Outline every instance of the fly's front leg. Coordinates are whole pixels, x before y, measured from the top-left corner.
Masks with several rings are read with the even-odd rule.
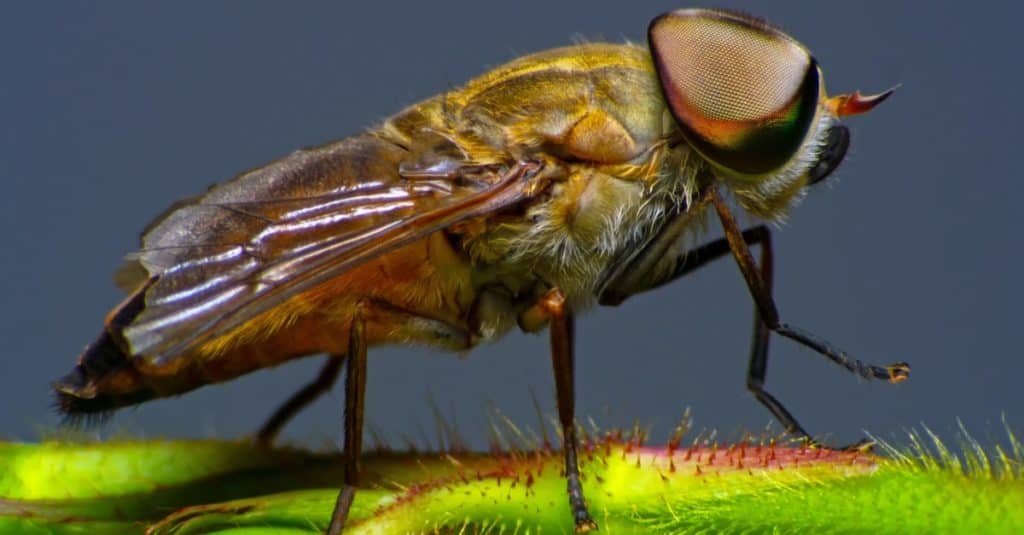
[[[780,322],[771,293],[773,273],[773,254],[770,230],[763,225],[740,231],[733,217],[714,190],[701,198],[714,203],[723,221],[726,237],[708,243],[674,258],[660,258],[667,250],[666,242],[678,236],[671,228],[685,225],[685,213],[675,222],[666,227],[669,231],[656,239],[651,246],[618,267],[604,285],[598,297],[600,304],[616,306],[632,295],[665,285],[731,252],[737,259],[755,301],[754,327],[747,378],[747,387],[755,397],[770,410],[787,431],[815,443],[806,431],[785,407],[777,399],[764,389],[767,367],[770,332],[775,331],[808,346],[847,369],[867,378],[883,378],[895,383],[907,378],[909,367],[905,362],[883,367],[867,364],[850,358],[821,339]],[[762,254],[759,268],[748,249],[750,245],[760,245]],[[657,269],[664,262],[668,262],[668,268]]]
[[[780,423],[788,433],[799,436],[811,443],[817,443],[789,411],[771,394],[764,387],[766,377],[770,331],[755,306],[751,347],[746,383],[748,389],[757,400],[765,406]],[[759,275],[769,294],[773,287],[774,256],[770,230],[764,224],[742,231],[741,237],[745,246],[760,245],[761,257]],[[729,242],[727,238],[721,238],[690,252],[676,265],[669,280],[656,282],[658,286],[688,273],[712,261],[724,256],[730,252]]]
[[[756,399],[764,405],[789,433],[812,440],[808,433],[782,404],[764,388],[767,368],[770,333],[756,306],[755,308],[753,332],[746,384],[748,389]],[[689,251],[678,257],[671,259],[671,268],[664,271],[663,276],[647,278],[645,283],[633,288],[638,293],[660,287],[676,280],[730,253],[729,241],[725,238],[720,238]],[[746,246],[760,245],[761,250],[760,277],[769,292],[771,291],[773,275],[773,252],[770,230],[763,224],[740,232],[741,239]],[[619,295],[616,304],[627,297]]]
[[[754,324],[747,377],[747,387],[754,397],[766,407],[788,432],[810,440],[810,436],[786,408],[772,395],[764,389],[767,367],[770,333],[755,306]],[[648,277],[643,284],[634,287],[635,293],[651,290],[668,284],[730,253],[729,241],[725,238],[720,238],[689,251],[678,257],[670,259],[671,268],[666,270],[659,277]],[[746,245],[760,245],[761,249],[760,277],[770,292],[772,286],[773,270],[773,254],[770,230],[765,225],[759,225],[741,232],[741,238]],[[617,294],[614,304],[620,303],[629,295]]]
[[[892,383],[899,383],[908,378],[910,369],[908,363],[900,362],[884,367],[866,363],[850,357],[824,340],[810,333],[781,322],[771,291],[773,264],[770,238],[765,228],[762,246],[762,261],[759,269],[750,252],[746,233],[741,232],[728,207],[716,191],[712,195],[713,203],[724,228],[727,245],[737,262],[756,305],[754,337],[748,376],[748,387],[754,394],[783,424],[789,432],[802,436],[812,443],[816,443],[780,402],[762,388],[766,372],[769,329],[808,347],[850,371],[866,379],[884,379]],[[857,443],[852,448],[860,448],[864,443]]]
[[[597,526],[587,509],[581,483],[577,455],[577,442],[574,409],[575,396],[574,389],[574,319],[563,292],[557,288],[549,291],[532,307],[524,312],[520,317],[520,326],[524,331],[533,332],[543,328],[544,324],[549,324],[553,369],[555,377],[558,412],[563,434],[563,448],[569,501],[574,520],[575,532],[580,533],[596,530]]]
[[[730,249],[740,268],[763,321],[769,329],[814,350],[850,371],[866,379],[885,379],[895,384],[909,378],[909,365],[903,361],[885,367],[868,364],[849,357],[842,351],[812,334],[795,327],[782,323],[772,297],[770,288],[759,274],[757,266],[727,205],[716,192],[713,196],[713,202],[723,226]]]

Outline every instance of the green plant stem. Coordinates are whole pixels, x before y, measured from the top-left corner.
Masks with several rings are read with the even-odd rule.
[[[592,512],[604,533],[1024,533],[1024,484],[1021,480],[1019,452],[1003,455],[991,463],[980,448],[968,449],[961,460],[941,448],[939,455],[902,453],[883,458],[868,454],[779,447],[692,448],[688,449],[640,448],[611,440],[591,445],[583,459],[584,485]],[[132,441],[97,444],[0,444],[0,533],[108,533],[199,534],[316,533],[326,528],[341,479],[340,457],[289,449],[263,450],[238,441]],[[356,497],[348,533],[405,533],[414,532],[555,533],[572,532],[558,452],[519,452],[492,454],[375,453],[365,457],[366,484]]]

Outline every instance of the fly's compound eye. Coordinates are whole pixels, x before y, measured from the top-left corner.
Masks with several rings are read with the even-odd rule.
[[[708,10],[681,10],[660,16],[651,23],[648,38],[665,99],[687,141],[709,161],[732,172],[745,175],[762,175],[783,167],[799,150],[810,130],[821,94],[821,76],[817,63],[804,47],[788,36],[758,20],[731,13]]]

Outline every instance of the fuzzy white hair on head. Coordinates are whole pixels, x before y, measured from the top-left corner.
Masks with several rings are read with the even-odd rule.
[[[805,141],[785,166],[772,174],[755,180],[733,178],[724,173],[719,177],[729,185],[729,189],[748,212],[767,221],[779,223],[784,222],[789,209],[799,204],[806,194],[806,184],[801,185],[808,171],[819,161],[821,153],[827,148],[829,130],[837,119],[823,109],[815,121],[812,130]]]

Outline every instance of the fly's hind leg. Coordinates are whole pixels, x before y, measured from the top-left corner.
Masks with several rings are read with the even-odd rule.
[[[356,487],[359,483],[365,396],[366,372],[366,351],[364,306],[359,306],[353,318],[349,336],[348,366],[346,371],[344,423],[344,465],[343,470],[344,484],[339,493],[328,530],[328,535],[340,535],[343,529],[356,492]]]
[[[396,333],[404,339],[457,350],[464,350],[473,342],[465,330],[437,320],[418,316],[382,302],[373,302],[373,321],[384,322],[395,329]],[[258,445],[267,447],[272,444],[284,426],[299,412],[331,389],[336,382],[347,356],[344,353],[330,355],[314,381],[310,382],[293,395],[272,414],[256,434],[255,441]]]
[[[387,303],[366,298],[358,304],[350,326],[345,385],[343,488],[339,492],[328,530],[328,535],[338,535],[342,532],[360,480],[360,463],[364,417],[366,376],[367,333],[369,325],[385,327],[393,336],[405,341],[416,341],[458,350],[470,348],[474,339],[468,331],[445,322],[406,311]]]
[[[328,356],[327,360],[316,379],[306,385],[293,395],[272,414],[257,433],[255,440],[258,445],[268,447],[272,444],[282,428],[299,412],[333,387],[337,379],[345,360],[345,354],[333,354]]]

